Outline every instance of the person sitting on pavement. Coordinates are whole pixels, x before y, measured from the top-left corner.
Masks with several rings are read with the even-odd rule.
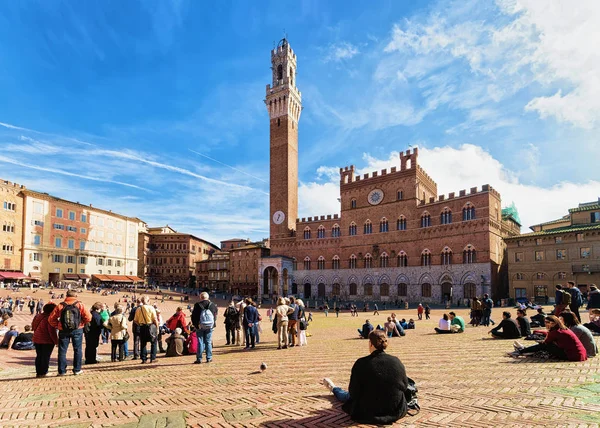
[[[371,324],[369,319],[367,319],[365,323],[362,327],[362,331],[361,329],[357,329],[358,332],[361,338],[366,339],[370,336],[369,335],[374,329],[373,325]]]
[[[575,361],[587,361],[587,353],[584,346],[574,333],[566,327],[562,321],[554,315],[550,315],[545,318],[545,326],[548,331],[546,338],[542,343],[528,347],[526,347],[517,341],[514,344],[515,351],[507,354],[514,358],[539,352],[544,351],[551,356],[560,360]]]
[[[450,330],[442,330],[436,326],[435,330],[438,334],[459,333],[464,332],[465,328],[465,323],[463,318],[455,314],[455,312],[448,312],[448,316],[451,322],[451,326]]]
[[[586,307],[587,310],[596,309],[600,308],[600,291],[595,284],[591,284],[590,286],[590,290],[588,294],[588,303]]]
[[[166,357],[170,357],[183,356],[185,348],[185,338],[182,334],[182,330],[180,327],[176,327],[170,337],[166,338],[167,348],[166,353]]]
[[[593,334],[600,334],[600,309],[593,308],[595,309],[589,309],[589,322],[584,324],[584,326],[588,328]]]
[[[586,350],[588,357],[595,357],[598,351],[595,339],[589,329],[582,325],[574,313],[567,311],[563,311],[560,315],[559,319],[576,335]]]
[[[410,319],[407,325],[406,329],[414,329],[416,328],[415,321],[412,319]]]
[[[451,322],[449,319],[449,318],[448,314],[444,313],[442,318],[439,321],[438,328],[443,331],[449,331],[451,327]]]
[[[530,335],[531,333],[531,328],[529,320],[526,317],[526,310],[522,309],[518,309],[520,310],[517,310],[517,316],[516,320],[518,324],[521,335],[521,337],[526,337]]]
[[[198,347],[198,342],[196,330],[194,326],[190,324],[189,328],[190,330],[190,334],[188,337],[186,341],[186,346],[184,349],[184,353],[186,353],[186,355],[196,355]],[[186,352],[187,349],[187,354]]]
[[[529,318],[531,319],[530,327],[542,327],[544,323],[544,320],[546,316],[546,315],[541,307],[540,309],[537,309],[537,314]]]
[[[396,326],[397,334],[400,336],[405,336],[405,332],[403,327],[400,322],[401,321],[398,321],[395,313],[392,313],[391,315],[392,321],[395,325]],[[394,334],[395,336],[396,332],[394,332]]]
[[[12,349],[17,350],[31,350],[35,349],[33,342],[33,333],[31,325],[24,325],[24,332],[19,333],[13,342]]]
[[[370,355],[357,359],[352,368],[348,392],[337,386],[328,378],[324,378],[323,383],[334,395],[338,400],[344,403],[342,409],[349,414],[353,421],[360,423],[380,425],[393,423],[407,414],[407,404],[405,395],[408,385],[408,380],[404,366],[396,356],[389,355],[385,351],[388,346],[388,339],[383,331],[375,330],[368,335]]]
[[[502,314],[503,320],[494,328],[487,333],[490,334],[495,338],[504,339],[517,339],[521,337],[521,332],[517,323],[511,316],[510,312],[504,311]]]
[[[393,318],[389,317],[388,316],[387,321],[384,325],[383,329],[386,333],[387,337],[390,338],[394,336],[400,336],[400,334],[396,326],[396,323],[391,319]]]

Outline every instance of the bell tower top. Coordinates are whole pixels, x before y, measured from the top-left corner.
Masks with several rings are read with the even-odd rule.
[[[282,38],[279,42],[276,48],[271,51],[272,84],[266,85],[266,98],[265,103],[272,119],[284,115],[288,115],[297,123],[299,119],[301,111],[301,95],[296,86],[297,62],[296,55],[290,46],[286,38]]]

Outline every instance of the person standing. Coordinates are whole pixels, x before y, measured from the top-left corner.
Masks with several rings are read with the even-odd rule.
[[[48,319],[50,315],[57,305],[53,303],[49,303],[44,306],[42,313],[35,316],[32,323],[32,327],[34,331],[33,342],[35,346],[36,352],[35,367],[36,365],[36,377],[38,378],[45,377],[48,372],[50,362],[50,358],[54,348],[58,343],[58,339],[57,330],[49,324]]]
[[[82,303],[77,300],[77,293],[73,290],[68,290],[64,301],[56,306],[48,319],[49,324],[59,330],[59,336],[58,343],[59,347],[58,354],[58,376],[65,376],[67,365],[66,354],[69,344],[72,343],[74,353],[73,362],[73,371],[74,375],[78,375],[82,373],[82,350],[83,328],[85,324],[91,321],[92,316]]]
[[[39,299],[36,306],[36,314],[41,314],[43,310],[44,305],[44,301],[41,299]]]
[[[239,326],[239,315],[237,310],[232,300],[226,310],[225,309],[224,316],[225,320],[224,321],[226,333],[226,345],[235,345],[236,326]]]
[[[255,326],[258,321],[258,312],[251,298],[247,298],[245,302],[246,306],[244,312],[244,323],[245,337],[246,345],[244,349],[255,348],[256,333]]]
[[[483,315],[482,316],[481,324],[487,327],[491,322],[491,324],[495,324],[493,320],[491,318],[493,305],[493,301],[486,292],[483,297],[482,304]]]
[[[583,297],[579,289],[573,281],[568,281],[567,285],[568,289],[567,290],[571,296],[571,303],[569,307],[572,313],[574,313],[578,320],[581,322],[581,317],[579,313],[579,309],[584,303]]]
[[[85,364],[95,364],[99,362],[97,358],[97,349],[99,345],[99,340],[101,333],[104,328],[103,322],[100,313],[103,307],[103,303],[97,302],[91,307],[92,320],[84,327],[84,334],[86,343],[85,350]]]
[[[378,306],[376,302],[374,305],[374,311],[373,315],[380,315],[378,310]]]
[[[296,345],[297,331],[297,325],[299,317],[299,307],[296,303],[295,299],[292,295],[290,298],[290,303],[289,307],[293,310],[288,314],[288,331],[290,338],[289,347],[293,347]],[[327,315],[329,308],[327,304],[325,307],[325,311]]]
[[[137,308],[135,312],[134,322],[139,326],[140,344],[140,353],[141,363],[145,364],[148,358],[148,353],[147,346],[149,342],[151,349],[150,360],[150,364],[156,360],[157,352],[157,343],[159,323],[155,308],[149,304],[150,300],[148,296],[142,296],[141,301],[142,305]]]
[[[196,328],[196,332],[198,339],[198,347],[194,364],[202,364],[202,355],[206,350],[206,362],[208,363],[212,362],[212,336],[213,330],[216,326],[216,320],[218,312],[217,306],[209,300],[209,294],[203,291],[200,295],[200,301],[195,304],[192,313],[192,323]]]
[[[555,316],[559,316],[569,304],[570,302],[570,292],[569,295],[565,297],[565,291],[561,285],[557,284],[555,287],[555,308],[553,313]],[[567,298],[569,302],[566,302]]]
[[[340,308],[339,304],[338,306],[337,304],[335,308],[336,318],[339,318]]]
[[[277,306],[275,310],[275,315],[277,319],[278,349],[288,349],[288,332],[287,334],[289,320],[288,315],[294,310],[286,304],[285,298],[279,297],[277,302]]]
[[[30,298],[28,303],[29,311],[30,309],[30,314],[33,315],[34,313],[36,304],[34,299],[32,298]]]
[[[102,329],[101,333],[102,339],[102,344],[108,344],[109,341],[110,331],[108,328],[104,327],[110,317],[110,314],[108,310],[107,305],[103,303],[101,308],[100,315],[102,319]]]
[[[431,310],[428,304],[426,304],[424,310],[426,320],[429,320],[430,318],[430,314]]]
[[[106,325],[110,331],[111,345],[111,362],[122,361],[124,360],[124,342],[128,335],[127,332],[127,320],[124,315],[122,306],[118,305],[115,309],[114,314],[108,320]],[[118,350],[118,359],[117,356],[117,348]]]
[[[133,344],[133,360],[137,360],[140,355],[140,342],[141,344],[140,335],[140,327],[135,321],[135,314],[141,305],[141,300],[139,299],[132,301],[132,305],[131,310],[129,314],[128,321],[132,322]]]
[[[424,308],[422,304],[420,302],[417,308],[418,316],[419,321],[420,319],[421,321],[423,316],[424,310]]]

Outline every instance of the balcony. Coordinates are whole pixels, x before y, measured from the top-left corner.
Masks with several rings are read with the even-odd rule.
[[[575,273],[596,273],[600,272],[600,264],[579,264],[577,265],[572,265],[572,272]]]

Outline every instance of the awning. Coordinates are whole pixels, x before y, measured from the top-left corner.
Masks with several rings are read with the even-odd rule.
[[[108,275],[114,282],[125,283],[131,283],[133,282],[128,276],[118,275]]]
[[[78,280],[79,278],[80,277],[76,274],[69,274],[65,273],[64,275],[63,273],[63,279],[68,280]]]
[[[107,275],[92,275],[92,279],[94,279],[101,282],[112,282],[112,279]]]
[[[90,277],[90,275],[86,274],[78,274],[78,277],[81,279],[89,279]]]
[[[29,275],[31,278],[36,279],[41,279],[42,275],[41,272],[30,272]]]
[[[132,280],[135,283],[139,282],[143,282],[144,280],[136,276],[128,276],[128,278]]]
[[[30,278],[21,272],[8,272],[0,271],[0,279],[7,280],[14,280],[25,279]]]

